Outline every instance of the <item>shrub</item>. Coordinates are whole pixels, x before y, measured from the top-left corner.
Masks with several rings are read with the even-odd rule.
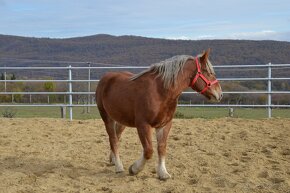
[[[182,113],[178,111],[176,111],[174,117],[175,118],[182,118],[180,119],[185,118],[185,115]]]
[[[3,112],[2,111],[2,116],[6,118],[12,118],[16,116],[17,112],[17,111],[11,108],[5,108]]]

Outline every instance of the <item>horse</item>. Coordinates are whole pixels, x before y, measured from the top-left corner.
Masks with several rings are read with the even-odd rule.
[[[116,173],[123,172],[124,168],[119,153],[118,148],[121,135],[126,127],[136,127],[143,149],[140,159],[134,162],[129,168],[129,174],[134,175],[138,174],[144,167],[147,161],[151,158],[153,153],[152,140],[152,136],[154,127],[156,131],[158,158],[157,174],[160,180],[166,180],[172,176],[166,170],[165,161],[167,141],[168,135],[172,125],[172,121],[177,105],[179,97],[184,90],[190,87],[195,91],[200,93],[210,100],[219,101],[222,99],[222,89],[217,79],[211,63],[208,58],[210,49],[195,57],[184,55],[175,56],[162,62],[150,65],[152,66],[139,74],[133,74],[129,72],[110,72],[105,74],[100,80],[96,90],[96,101],[99,112],[105,126],[108,135],[111,150],[109,158],[110,163],[114,165]]]

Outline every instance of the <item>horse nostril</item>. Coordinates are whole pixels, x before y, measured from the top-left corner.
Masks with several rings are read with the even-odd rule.
[[[220,96],[220,101],[222,99],[223,95],[222,93]]]

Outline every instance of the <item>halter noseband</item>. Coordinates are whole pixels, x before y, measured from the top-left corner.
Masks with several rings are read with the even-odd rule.
[[[199,77],[200,78],[206,83],[206,85],[200,92],[200,94],[202,94],[206,92],[211,86],[219,82],[218,81],[217,79],[213,81],[208,80],[201,72],[201,70],[198,58],[197,56],[195,59],[197,70],[197,72],[191,83],[190,87],[194,90],[198,92],[194,87],[195,84]]]

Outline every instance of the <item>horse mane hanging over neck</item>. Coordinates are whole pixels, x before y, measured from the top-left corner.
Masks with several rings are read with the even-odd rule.
[[[186,55],[179,55],[151,65],[150,68],[140,73],[133,76],[130,80],[132,81],[137,79],[147,73],[150,73],[157,74],[157,77],[161,77],[164,83],[164,87],[167,88],[168,88],[173,85],[176,86],[177,78],[179,73],[182,72],[184,65],[188,59],[194,59],[194,57]]]

